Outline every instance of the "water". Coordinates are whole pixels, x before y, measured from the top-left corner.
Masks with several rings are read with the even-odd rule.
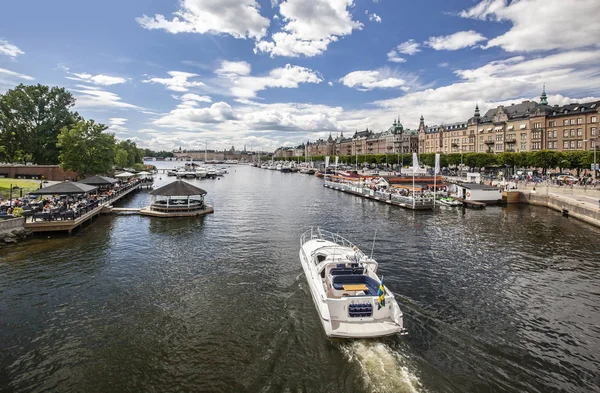
[[[104,216],[73,236],[50,235],[0,250],[0,391],[5,392],[350,392],[600,392],[600,230],[540,207],[492,207],[482,211],[442,210],[435,213],[408,211],[327,189],[313,176],[280,173],[239,165],[221,180],[197,180],[215,209],[214,215],[191,219],[161,219],[136,216]],[[310,225],[339,232],[369,252],[377,228],[374,252],[387,286],[397,295],[410,335],[376,340],[327,340],[318,320],[298,258],[299,237]],[[146,205],[150,196],[142,191],[124,201],[121,206],[138,207]],[[173,180],[163,174],[159,184]]]

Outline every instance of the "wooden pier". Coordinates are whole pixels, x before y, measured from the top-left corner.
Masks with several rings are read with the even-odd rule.
[[[113,196],[101,201],[93,210],[89,211],[74,219],[49,220],[38,221],[33,219],[33,217],[24,223],[24,228],[36,233],[37,232],[49,232],[64,231],[70,234],[75,229],[91,221],[100,214],[111,210],[112,204],[120,200],[131,193],[149,184],[141,182]]]
[[[347,193],[365,198],[400,207],[411,210],[433,210],[433,203],[417,203],[413,205],[412,203],[399,201],[381,196],[375,195],[366,194],[356,191],[346,189],[338,184],[326,182],[323,187],[325,187]]]
[[[467,208],[476,209],[483,209],[486,207],[486,203],[469,200],[468,200],[461,198],[454,198],[457,200],[463,203],[463,206]]]

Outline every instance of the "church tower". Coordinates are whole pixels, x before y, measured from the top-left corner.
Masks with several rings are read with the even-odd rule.
[[[545,83],[543,86],[543,91],[540,97],[540,104],[543,105],[548,105],[547,96],[545,90]]]

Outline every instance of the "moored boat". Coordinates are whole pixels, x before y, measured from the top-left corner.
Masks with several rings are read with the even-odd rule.
[[[440,198],[439,201],[442,205],[454,207],[462,206],[463,204],[462,202],[450,197],[446,197],[444,198]]]
[[[403,315],[393,295],[377,275],[378,263],[372,258],[365,255],[353,244],[339,235],[317,228],[311,229],[302,235],[299,256],[319,318],[328,337],[358,338],[380,337],[399,333],[403,335],[407,333],[403,325]]]

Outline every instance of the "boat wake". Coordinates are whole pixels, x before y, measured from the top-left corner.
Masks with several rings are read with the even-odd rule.
[[[342,351],[349,361],[360,367],[362,377],[368,391],[382,393],[392,392],[397,393],[418,393],[423,392],[422,385],[419,379],[414,373],[410,371],[408,363],[405,357],[388,346],[379,342],[357,341],[342,345]]]

